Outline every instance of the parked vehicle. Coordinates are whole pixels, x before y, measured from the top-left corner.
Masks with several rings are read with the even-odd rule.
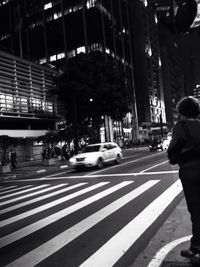
[[[103,168],[104,164],[110,162],[116,162],[118,165],[121,161],[122,155],[122,151],[121,149],[116,143],[112,142],[104,142],[106,143],[101,143],[91,144],[85,147],[81,153],[70,158],[69,161],[71,166],[76,169],[83,167],[96,167],[100,169]]]

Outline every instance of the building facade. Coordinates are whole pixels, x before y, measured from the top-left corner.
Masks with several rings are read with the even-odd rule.
[[[136,97],[138,105],[138,117],[141,135],[148,138],[148,133],[155,135],[161,131],[161,125],[166,123],[166,118],[162,77],[162,70],[161,72],[162,65],[160,52],[160,48],[158,30],[158,22],[155,7],[152,3],[152,1],[144,0],[134,0],[136,1],[131,1],[133,26],[134,48],[134,68],[136,91]]]
[[[134,79],[133,74],[133,64],[129,7],[127,0],[72,0],[68,1],[60,0],[32,0],[28,1],[24,0],[0,0],[0,15],[1,25],[6,24],[6,27],[2,27],[0,33],[0,47],[7,50],[12,53],[28,59],[40,64],[50,64],[59,68],[66,60],[82,52],[87,53],[94,51],[101,51],[105,54],[105,58],[110,57],[114,58],[122,64],[132,84],[133,89],[134,101],[131,114],[123,121],[123,127],[131,139],[133,136],[137,138],[138,128],[137,109],[136,105]],[[122,130],[118,127],[116,133],[122,134]]]
[[[53,76],[57,73],[53,70],[39,65],[15,56],[6,53],[1,51],[0,54],[0,135],[6,135],[20,138],[24,140],[24,151],[23,160],[27,160],[33,158],[33,139],[39,136],[44,135],[47,131],[56,129],[56,122],[60,119],[58,103],[51,92],[53,84]]]

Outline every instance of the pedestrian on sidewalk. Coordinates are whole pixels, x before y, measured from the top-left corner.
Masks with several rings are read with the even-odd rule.
[[[12,148],[10,152],[10,157],[11,167],[14,169],[16,169],[17,159],[17,154],[16,153]]]
[[[188,210],[191,216],[192,230],[192,236],[189,248],[181,251],[181,256],[189,258],[200,263],[200,121],[199,117],[200,113],[200,108],[199,101],[195,98],[191,96],[182,98],[177,105],[177,110],[179,114],[179,120],[176,124],[173,129],[172,138],[167,151],[169,160],[173,165],[178,163],[179,167],[179,175],[183,188]]]

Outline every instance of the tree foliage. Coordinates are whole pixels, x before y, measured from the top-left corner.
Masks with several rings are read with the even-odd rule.
[[[102,115],[108,115],[115,120],[122,120],[128,111],[133,97],[132,92],[132,88],[122,66],[112,59],[105,60],[104,54],[98,52],[88,54],[80,54],[77,56],[68,60],[63,69],[56,82],[58,91],[57,90],[58,95],[63,103],[65,108],[67,124],[73,123],[74,116],[76,116],[76,120],[78,124],[91,118],[94,124],[100,124]]]

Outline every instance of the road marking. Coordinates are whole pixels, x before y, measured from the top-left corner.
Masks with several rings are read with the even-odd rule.
[[[28,188],[34,186],[32,185],[26,185],[28,186],[16,187],[18,188],[9,189],[5,191],[0,193],[0,195],[4,195],[6,192],[6,194],[12,192],[12,193],[16,191],[18,191],[22,189]]]
[[[12,203],[13,202],[14,202],[27,198],[32,197],[38,194],[44,193],[48,191],[52,190],[65,185],[66,184],[59,184],[61,185],[56,185],[58,186],[51,187],[37,191],[33,193],[27,194],[19,197],[13,198],[15,199],[10,199],[0,203],[0,207],[1,206]],[[22,203],[20,204],[22,204],[26,203],[24,202]],[[0,213],[1,215],[1,210]]]
[[[0,210],[0,214],[2,214],[8,212],[12,210],[18,209],[20,208],[34,203],[48,198],[68,191],[73,189],[84,185],[88,183],[78,183],[80,184],[73,185],[63,189],[61,189],[57,191],[47,194],[43,196],[26,201],[16,205],[12,205],[12,206],[2,210]],[[48,190],[52,190],[59,187],[67,185],[68,184],[63,184],[55,186],[54,186],[48,189]],[[41,191],[40,192],[41,194]]]
[[[99,200],[108,195],[113,193],[130,184],[134,182],[132,181],[125,181],[119,184],[118,184],[96,194],[70,206],[62,210],[44,218],[21,229],[8,235],[1,238],[0,239],[0,248],[1,248],[26,236],[33,233],[34,232],[39,230],[48,225],[53,223],[74,212],[94,202]]]
[[[81,190],[55,200],[47,203],[31,210],[24,212],[10,218],[0,221],[0,227],[3,227],[7,225],[23,219],[50,208],[60,204],[64,202],[69,200],[86,193],[96,189],[109,183],[110,182],[102,182],[88,187]],[[72,188],[68,187],[68,191],[69,190]],[[70,186],[74,188],[77,186]]]
[[[120,177],[135,176],[139,176],[152,175],[169,174],[178,173],[178,170],[175,170],[171,171],[167,171],[151,172],[147,172],[143,173],[139,172],[135,173],[127,173],[111,174],[104,174],[92,175],[78,176],[66,176],[58,177],[55,179],[66,179],[81,178],[81,179],[85,178],[89,178],[112,177]],[[50,180],[52,179],[54,178],[50,178]],[[47,178],[49,181],[48,177]]]
[[[180,245],[182,243],[189,241],[191,239],[192,235],[189,235],[175,240],[167,244],[158,251],[155,255],[151,261],[148,265],[147,267],[160,267],[166,257],[168,253],[178,245]]]
[[[46,184],[38,186],[23,190],[22,191],[13,193],[0,197],[0,200],[10,197],[11,197],[21,194],[26,193],[31,191],[36,190],[40,188],[42,188],[48,186],[49,186],[49,184]],[[1,206],[1,202],[0,204]]]
[[[163,162],[162,162],[158,164],[152,166],[148,168],[141,171],[139,172],[142,173],[146,172],[146,171],[157,167],[164,164],[170,162],[168,160]]]
[[[6,190],[6,191],[17,187],[15,186],[10,186],[8,187],[0,187],[0,192],[4,191]],[[4,193],[5,192],[3,192],[3,193]]]
[[[56,182],[57,181],[61,179],[78,179],[93,178],[110,177],[119,177],[136,176],[154,175],[171,174],[176,174],[180,171],[176,170],[171,170],[173,171],[167,171],[151,172],[147,172],[143,173],[139,172],[135,173],[129,173],[111,174],[106,174],[90,175],[81,176],[83,175],[70,176],[66,176],[56,177]],[[42,179],[38,178],[40,179],[35,178],[37,179],[18,180],[16,181],[21,181],[26,182],[31,181],[37,181]],[[49,177],[51,176],[46,176],[45,180],[55,180],[55,178]],[[10,180],[9,182],[11,182]]]
[[[58,176],[58,175],[67,173],[70,171],[64,171],[62,172],[61,172],[54,174],[46,176],[39,178],[38,179],[42,180],[48,177],[51,177]]]
[[[27,267],[36,265],[63,247],[98,223],[110,215],[118,210],[138,196],[140,195],[154,185],[160,181],[158,180],[153,180],[149,181],[108,205],[75,225],[50,240],[33,250],[14,261],[8,265],[6,265],[10,267],[15,266],[22,267],[26,266]],[[96,262],[90,266],[96,266],[100,264],[99,266],[107,266],[101,262],[106,259],[101,259],[99,263]],[[109,255],[114,254],[109,251]],[[141,226],[141,220],[140,223]],[[127,234],[130,235],[130,233]],[[112,247],[109,248],[112,249]]]
[[[42,173],[46,172],[46,169],[40,169],[42,170],[37,170],[36,173]]]
[[[154,155],[147,156],[140,158],[139,158],[126,162],[123,163],[123,162],[117,165],[112,166],[106,169],[108,169],[108,170],[122,166],[134,163],[135,162],[137,162],[145,159],[152,158],[152,157],[160,154],[164,152],[159,152],[161,153],[157,153]],[[105,169],[101,170],[103,169],[96,171],[91,173],[91,175],[96,174],[103,171]]]
[[[164,211],[169,205],[172,201],[176,197],[181,193],[182,189],[180,179],[173,184],[157,198],[146,207],[143,211],[107,242],[95,253],[82,264],[81,263],[80,267],[89,267],[93,266],[98,267],[109,267],[114,265],[136,241],[152,224]],[[111,249],[116,253],[111,253]]]

